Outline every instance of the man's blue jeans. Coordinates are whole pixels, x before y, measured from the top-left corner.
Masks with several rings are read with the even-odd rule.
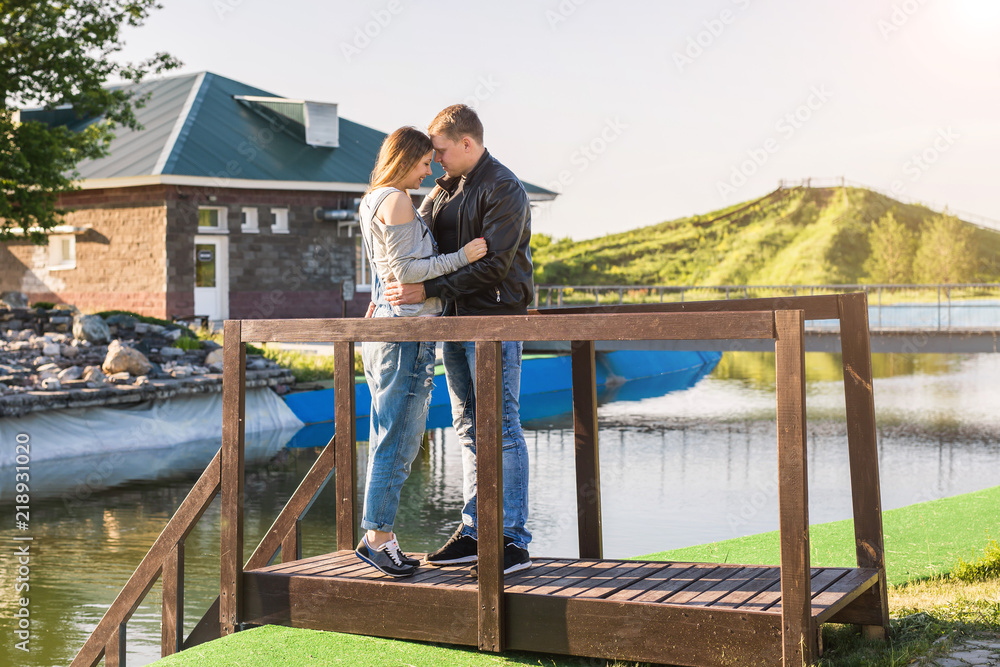
[[[522,342],[503,342],[502,347],[502,380],[503,388],[502,409],[503,533],[521,548],[526,548],[532,537],[525,527],[528,514],[528,493],[529,471],[527,448],[519,418],[519,399],[522,347]],[[463,493],[465,504],[462,513],[465,534],[476,537],[476,497],[477,491],[475,429],[475,342],[444,342],[444,367],[450,395],[454,428],[463,447]]]
[[[436,345],[431,342],[376,343],[363,342],[362,353],[366,377],[372,396],[367,481],[361,525],[362,529],[391,532],[399,505],[401,488],[410,473],[412,463],[418,453],[426,427],[428,408],[433,383]]]

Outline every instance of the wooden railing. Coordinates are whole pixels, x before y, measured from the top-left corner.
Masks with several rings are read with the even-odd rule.
[[[834,620],[866,626],[870,634],[879,635],[888,624],[885,569],[866,296],[859,294],[539,310],[524,316],[485,317],[227,321],[224,326],[223,445],[80,651],[72,665],[96,665],[104,655],[107,665],[124,665],[126,623],[162,572],[164,579],[162,649],[163,656],[239,629],[242,621],[243,572],[265,566],[280,551],[283,561],[300,558],[300,519],[336,468],[337,550],[352,550],[357,540],[353,371],[354,341],[476,341],[477,429],[480,551],[479,572],[479,647],[489,651],[503,648],[502,517],[500,499],[502,484],[499,409],[501,399],[500,340],[572,340],[573,390],[580,549],[581,558],[602,557],[600,482],[598,465],[594,341],[666,339],[712,340],[775,339],[778,377],[779,487],[783,637],[786,661],[816,656],[815,637],[810,635],[809,565],[805,446],[804,321],[811,319],[840,319],[841,327],[851,477],[858,567],[877,569],[882,575],[873,597],[844,611]],[[334,342],[337,431],[248,560],[243,559],[245,353],[247,342],[320,342]],[[220,597],[183,642],[183,541],[221,489]]]

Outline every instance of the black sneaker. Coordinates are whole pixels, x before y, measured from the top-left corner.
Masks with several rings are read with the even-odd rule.
[[[514,545],[511,538],[504,536],[505,545],[504,552],[504,575],[506,575],[530,568],[532,564],[527,550]],[[478,578],[478,564],[471,568],[471,573],[474,578]]]
[[[478,560],[478,546],[476,538],[462,534],[463,523],[441,548],[434,552],[426,555],[424,562],[430,565],[449,565],[473,563]]]
[[[356,555],[363,561],[371,565],[383,573],[392,577],[401,578],[412,576],[417,571],[417,565],[403,562],[403,556],[395,539],[390,540],[377,548],[370,548],[365,535],[355,550]]]

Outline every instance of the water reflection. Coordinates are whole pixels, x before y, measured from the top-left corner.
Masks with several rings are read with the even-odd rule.
[[[772,355],[741,355],[730,361],[728,352],[717,369],[685,391],[666,392],[659,377],[616,387],[601,395],[599,430],[605,552],[609,557],[629,556],[778,528]],[[31,580],[32,652],[22,655],[8,640],[0,650],[0,664],[67,665],[193,484],[190,477],[32,502],[33,555]],[[1000,484],[1000,355],[895,358],[877,354],[874,363],[883,504],[886,509]],[[531,552],[537,556],[577,554],[572,420],[570,415],[532,416],[527,410],[525,424],[530,456]],[[843,390],[836,356],[809,354],[808,417],[810,516],[813,523],[845,518],[851,514]],[[461,505],[461,464],[458,444],[445,411],[443,425],[431,429],[404,490],[396,528],[405,549],[416,551],[436,548],[455,528]],[[245,536],[248,555],[306,473],[325,438],[294,448],[281,448],[263,464],[248,465]],[[188,631],[218,594],[219,512],[217,499],[187,540],[186,625]],[[159,657],[159,584],[129,623],[129,664],[141,666]],[[303,553],[308,556],[330,551],[335,545],[335,489],[329,484],[303,521]],[[215,441],[167,463],[166,452],[128,462],[137,467],[186,465],[195,470],[209,460],[219,444]],[[0,572],[0,632],[11,638],[15,598],[11,567]],[[102,460],[85,457],[70,463],[69,482],[100,469]],[[358,477],[363,480],[367,447],[358,447]],[[569,409],[568,397],[552,396],[557,409]],[[13,529],[3,529],[0,538],[12,545]],[[268,443],[259,449],[263,461],[273,451]],[[248,437],[248,457],[257,445]]]

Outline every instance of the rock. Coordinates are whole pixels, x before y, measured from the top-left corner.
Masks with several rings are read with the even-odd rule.
[[[22,330],[18,333],[17,340],[22,341],[29,341],[35,333],[31,329],[26,329]]]
[[[116,326],[120,329],[134,329],[138,321],[136,318],[131,315],[125,314],[115,314],[105,318],[105,322],[110,326]]]
[[[64,369],[58,373],[58,379],[62,382],[80,379],[82,375],[82,371],[79,366],[71,366],[71,367]]]
[[[261,358],[256,358],[248,360],[247,365],[247,370],[263,370],[268,368],[269,364],[265,359]]]
[[[222,373],[223,371],[223,364],[221,363],[215,363],[210,365],[210,369],[215,373]]]
[[[134,384],[137,386],[141,386],[149,384],[150,380],[148,376],[143,375],[137,378]]]
[[[140,352],[123,345],[117,339],[109,345],[107,355],[102,365],[102,370],[112,376],[121,372],[127,372],[137,376],[147,374],[151,368],[150,361]]]
[[[219,344],[213,340],[202,340],[202,348],[209,351],[218,349],[222,349],[222,345]]]
[[[35,367],[37,372],[53,371],[58,372],[60,368],[58,364],[52,363],[46,363]]]
[[[55,310],[68,312],[73,315],[75,315],[80,313],[79,309],[75,305],[69,304],[56,304],[54,308]]]
[[[44,356],[55,357],[60,355],[61,349],[59,344],[55,343],[46,343],[42,349],[42,353]]]
[[[72,359],[78,356],[79,352],[78,348],[74,346],[68,345],[60,345],[60,355],[66,358]]]
[[[171,375],[175,378],[182,378],[190,376],[193,374],[193,367],[186,365],[182,366],[177,366],[171,371]]]
[[[177,341],[183,334],[183,330],[179,328],[164,331],[163,336],[169,340]]]
[[[140,322],[137,321],[134,326],[134,330],[136,334],[145,334],[149,333],[150,329],[150,325],[146,323]]]
[[[37,367],[51,362],[54,360],[50,357],[44,356],[39,356],[34,358],[33,365]]]
[[[53,325],[70,324],[74,318],[70,316],[66,315],[57,315],[49,317],[49,323]]]
[[[156,335],[160,334],[164,331],[165,327],[161,325],[153,324],[148,324],[149,333]]]
[[[126,383],[130,381],[131,377],[130,373],[126,371],[110,374],[107,378],[108,381],[117,384]]]
[[[50,369],[46,370],[37,372],[37,378],[38,382],[43,382],[49,379],[58,378],[58,371]]]
[[[96,315],[79,315],[74,319],[73,328],[73,335],[75,339],[85,340],[95,343],[108,343],[111,339],[109,327],[101,317]]]
[[[83,379],[94,384],[102,384],[107,381],[107,377],[101,369],[101,368],[94,366],[89,366],[84,369],[83,375]]]
[[[6,291],[0,294],[0,303],[4,304],[13,309],[18,308],[28,308],[28,298],[25,293],[17,291]]]
[[[159,353],[165,357],[179,357],[184,355],[185,351],[179,348],[173,347],[165,347],[160,349]]]
[[[223,364],[223,352],[221,348],[217,349],[213,349],[206,357],[204,364],[207,366],[211,366],[215,364]]]
[[[41,387],[43,390],[50,391],[61,390],[61,385],[60,381],[56,378],[47,378],[41,381]]]

